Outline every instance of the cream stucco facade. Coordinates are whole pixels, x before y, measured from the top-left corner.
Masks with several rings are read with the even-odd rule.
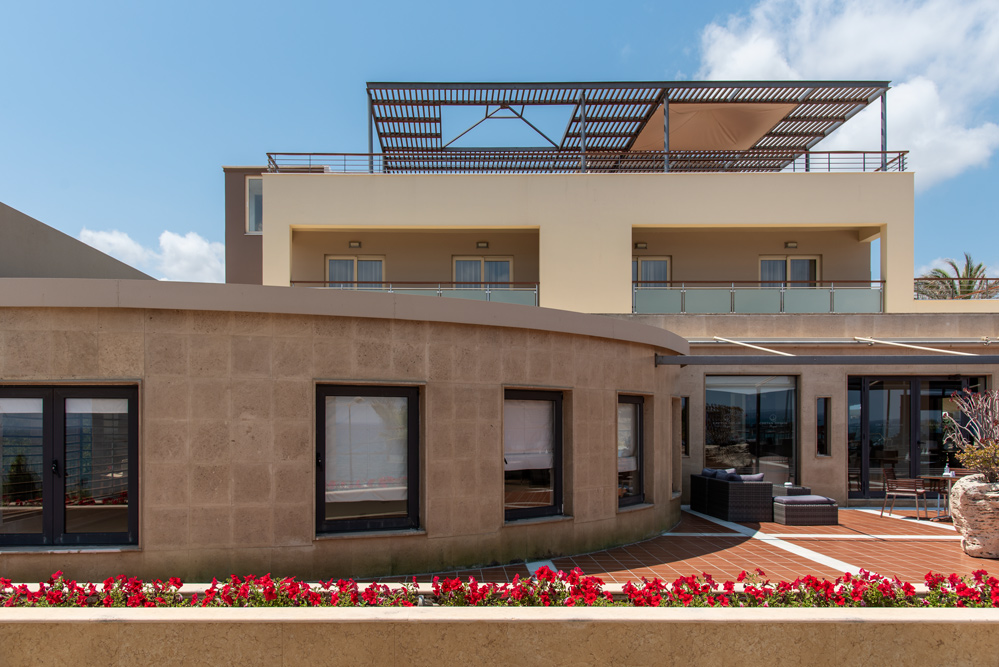
[[[630,269],[636,230],[716,233],[722,236],[743,232],[782,232],[791,236],[819,232],[849,234],[857,244],[843,269],[838,260],[826,262],[822,270],[828,275],[844,274],[841,279],[864,280],[870,277],[869,267],[858,266],[857,256],[869,251],[868,242],[881,238],[881,275],[885,282],[885,311],[906,313],[912,308],[913,174],[899,173],[661,174],[493,174],[489,175],[337,174],[264,173],[263,284],[289,285],[298,268],[293,266],[295,233],[308,231],[531,230],[538,234],[537,260],[542,306],[592,313],[631,313],[632,287]],[[708,269],[719,279],[757,280],[752,274],[733,277],[726,268],[746,258],[743,247],[721,241]],[[674,254],[668,243],[661,253]]]

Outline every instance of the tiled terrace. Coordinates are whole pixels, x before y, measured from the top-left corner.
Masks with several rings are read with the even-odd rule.
[[[837,526],[786,526],[774,523],[729,523],[684,510],[679,525],[654,539],[608,550],[539,562],[438,573],[442,576],[474,577],[480,581],[509,582],[516,573],[524,577],[543,565],[564,570],[580,567],[586,574],[598,576],[610,584],[655,577],[672,580],[680,576],[708,573],[720,580],[735,579],[741,571],[764,570],[769,580],[790,579],[809,574],[832,579],[847,571],[854,572],[864,569],[921,585],[927,571],[967,574],[979,569],[999,571],[999,563],[965,556],[960,545],[960,537],[951,524],[914,519],[913,512],[903,510],[880,518],[877,510],[841,509]],[[393,577],[383,581],[404,581],[412,577]],[[429,579],[434,575],[418,575],[417,580]]]

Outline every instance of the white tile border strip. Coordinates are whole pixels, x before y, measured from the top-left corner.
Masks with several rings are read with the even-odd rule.
[[[919,525],[932,526],[946,530],[956,532],[955,526],[949,523],[920,520],[914,517],[898,515],[894,515],[890,513],[886,513],[883,517],[892,519],[919,523]],[[858,511],[875,515],[881,515],[881,510],[873,508],[849,508],[853,511]]]
[[[804,547],[787,542],[780,538],[731,522],[721,520],[692,510],[687,507],[686,511],[693,515],[710,521],[753,539],[763,541],[777,548],[802,557],[841,573],[857,573],[861,569],[851,564],[841,561]]]

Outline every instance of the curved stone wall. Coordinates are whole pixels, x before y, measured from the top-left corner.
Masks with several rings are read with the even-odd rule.
[[[32,582],[61,569],[77,578],[99,579],[112,574],[204,580],[234,572],[267,572],[313,578],[406,574],[586,551],[640,539],[674,524],[680,518],[670,399],[673,369],[654,367],[654,353],[686,352],[686,342],[664,330],[608,318],[535,308],[444,299],[284,288],[105,281],[0,280],[0,380],[3,384],[122,383],[139,385],[139,547],[61,550],[0,547],[0,576]],[[417,386],[420,392],[420,528],[413,530],[316,536],[316,386],[322,384]],[[559,390],[564,396],[564,516],[504,522],[503,403],[505,388]],[[646,505],[618,510],[616,408],[619,392],[646,396]]]

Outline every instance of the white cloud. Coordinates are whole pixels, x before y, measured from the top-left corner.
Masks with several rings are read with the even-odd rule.
[[[723,24],[711,23],[702,32],[702,61],[699,76],[709,79],[756,79],[893,80],[893,87],[888,96],[888,150],[909,150],[911,167],[917,174],[917,187],[923,189],[974,167],[984,166],[999,147],[999,125],[980,118],[999,95],[999,2],[991,0],[761,0],[745,15],[732,15]],[[880,110],[877,104],[858,115],[819,146],[821,150],[880,150]]]
[[[143,246],[124,233],[116,230],[108,231],[95,231],[84,228],[80,234],[80,239],[87,244],[139,269],[165,280],[196,282],[224,282],[224,244],[216,242],[210,242],[193,231],[183,235],[168,231],[162,232],[158,239],[159,249],[154,249]]]

